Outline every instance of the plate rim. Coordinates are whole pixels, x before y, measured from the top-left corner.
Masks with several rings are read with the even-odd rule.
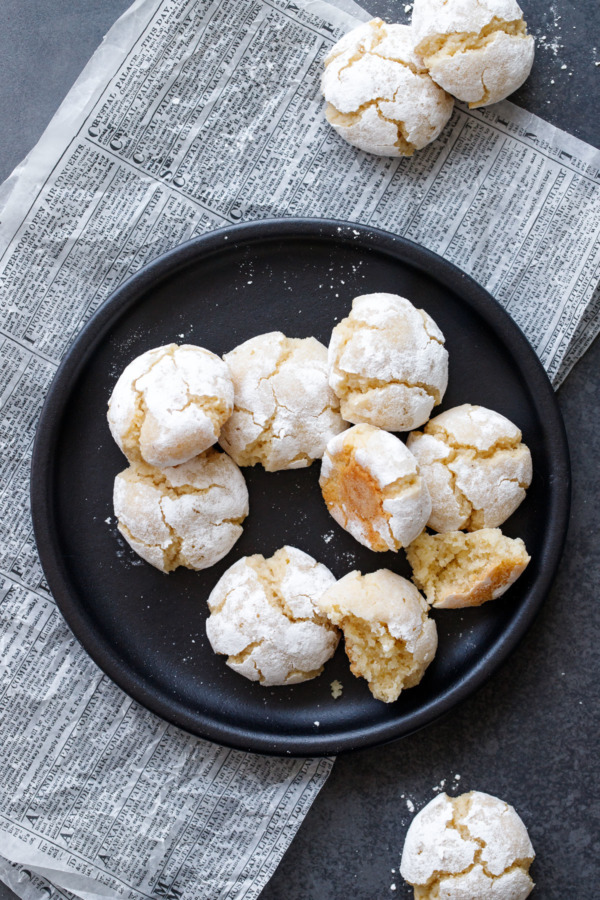
[[[571,479],[568,443],[562,415],[554,391],[539,358],[518,325],[486,289],[452,263],[428,249],[405,238],[368,225],[320,218],[284,219],[271,218],[224,227],[192,239],[160,255],[118,286],[84,325],[65,352],[47,392],[36,429],[32,456],[30,490],[33,529],[42,568],[52,595],[66,623],[95,664],[132,699],[163,719],[193,735],[234,749],[281,756],[329,756],[357,749],[365,749],[402,738],[436,721],[480,688],[506,661],[531,626],[553,582],[561,557],[566,537],[570,507]],[[276,741],[233,723],[222,724],[198,711],[193,713],[175,698],[148,685],[124,662],[74,598],[53,527],[52,498],[54,454],[66,405],[82,368],[112,325],[143,297],[145,290],[177,272],[199,256],[205,258],[226,248],[285,237],[330,240],[387,253],[439,281],[486,322],[509,351],[530,394],[540,420],[554,471],[549,486],[550,504],[544,552],[539,574],[509,626],[457,684],[408,714],[409,728],[393,721],[374,726],[349,728],[342,736],[315,734],[300,736],[280,735]]]

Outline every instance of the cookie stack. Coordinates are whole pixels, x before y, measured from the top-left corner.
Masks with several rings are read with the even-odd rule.
[[[370,154],[394,157],[410,156],[437,138],[452,115],[455,98],[469,104],[470,108],[488,106],[507,97],[523,84],[532,68],[534,53],[534,39],[528,32],[521,8],[514,0],[488,0],[485,4],[475,0],[414,0],[411,25],[389,24],[377,18],[359,25],[335,44],[325,59],[322,89],[326,102],[325,115],[329,123],[348,143]]]

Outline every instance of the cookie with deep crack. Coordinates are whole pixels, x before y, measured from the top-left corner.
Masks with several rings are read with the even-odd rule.
[[[327,102],[325,114],[331,126],[349,143],[368,153],[392,157],[409,156],[435,139],[450,118],[454,100],[432,81],[424,64],[414,53],[411,29],[406,25],[384,23],[380,18],[358,26],[336,43],[326,58],[321,90]]]
[[[531,559],[521,538],[512,539],[502,534],[500,529],[483,528],[472,532],[454,531],[434,535],[423,533],[413,541],[407,549],[407,557],[413,572],[412,578],[416,586],[425,593],[428,604],[437,608],[458,608],[478,606],[503,595],[520,576]]]
[[[350,662],[350,669],[355,676],[365,678],[374,697],[386,703],[395,702],[402,690],[418,685],[437,650],[437,631],[435,622],[428,617],[428,605],[410,581],[386,569],[363,575],[356,571],[349,573],[327,590],[317,602],[319,609],[344,633],[345,649]]]
[[[221,358],[206,349],[192,345],[169,344],[146,352],[135,359],[126,367],[116,383],[109,402],[108,421],[112,435],[129,461],[144,462],[157,467],[174,466],[186,462],[211,446],[218,440],[221,427],[231,413],[233,406],[233,384],[227,367]]]
[[[490,409],[469,404],[464,404],[446,411],[430,420],[422,432],[412,432],[406,444],[418,461],[422,475],[428,487],[432,502],[432,512],[427,524],[435,531],[442,532],[498,527],[513,513],[524,499],[532,478],[532,463],[530,451],[522,441],[521,430],[506,417]]]
[[[424,310],[418,309],[407,299],[395,294],[375,293],[354,298],[349,316],[341,321],[333,330],[329,348],[329,383],[340,400],[341,413],[344,419],[355,424],[367,423],[389,431],[408,431],[426,422],[433,407],[441,402],[448,383],[448,354],[444,346],[444,336],[434,321]]]
[[[115,478],[113,500],[119,531],[140,557],[165,573],[181,566],[198,570],[214,565],[229,552],[242,533],[242,523],[248,513],[248,493],[244,477],[238,467],[225,453],[211,448],[178,467],[157,468],[142,462],[134,462]]]
[[[508,97],[525,81],[531,70],[534,57],[534,38],[528,34],[522,10],[514,0],[414,0],[412,21],[415,49],[435,82],[455,97],[465,102],[472,108],[490,105]]]
[[[401,876],[414,888],[415,900],[431,900],[442,897],[449,900],[525,900],[535,887],[528,871],[535,855],[526,827],[513,807],[496,797],[478,790],[455,797],[442,793],[429,802],[414,818],[407,832],[400,865]]]
[[[238,673],[265,686],[287,685],[309,680],[320,674],[326,661],[333,655],[339,641],[339,632],[317,608],[316,603],[325,590],[335,583],[335,578],[327,568],[299,549],[285,546],[268,559],[258,554],[240,559],[224,573],[209,596],[208,603],[211,612],[206,624],[207,634],[214,652],[228,656],[227,665]]]
[[[338,399],[328,384],[327,349],[314,338],[292,339],[278,331],[255,336],[224,356],[232,377],[235,390],[234,411],[222,429],[219,442],[240,466],[252,466],[259,463],[268,471],[306,467],[321,458],[329,439],[349,426],[340,416]]]
[[[431,500],[415,459],[405,445],[396,436],[368,424],[362,424],[353,427],[332,439],[327,446],[321,468],[320,485],[325,502],[333,518],[359,542],[375,551],[397,550],[410,544],[423,530],[431,512]]]

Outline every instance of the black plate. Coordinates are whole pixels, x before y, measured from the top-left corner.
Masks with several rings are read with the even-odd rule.
[[[386,742],[414,731],[440,716],[482,684],[514,648],[534,618],[555,573],[565,535],[569,503],[569,459],[563,424],[553,391],[539,361],[517,326],[483,288],[443,259],[410,242],[370,228],[323,220],[282,220],[248,224],[220,230],[175,249],[143,269],[114,293],[77,338],[53,381],[38,427],[32,470],[32,506],[38,547],[48,583],[67,622],[96,663],[132,697],[165,719],[197,735],[240,749],[279,754],[320,755]],[[241,556],[258,552],[268,556],[285,543],[299,547],[327,565],[338,578],[355,567],[364,572],[387,567],[408,577],[405,554],[376,554],[357,544],[327,513],[318,488],[319,467],[267,475],[261,468],[246,469],[251,511],[241,539],[222,563],[200,573],[181,569],[167,576],[137,559],[115,529],[111,500],[113,479],[126,465],[106,426],[106,404],[119,373],[138,354],[169,341],[195,343],[222,354],[256,334],[277,329],[292,337],[315,336],[327,345],[332,327],[349,311],[353,296],[376,291],[398,292],[429,312],[445,333],[450,361],[450,384],[441,409],[470,401],[500,411],[520,426],[534,458],[534,479],[525,501],[503,528],[511,536],[523,536],[533,560],[524,575],[502,600],[468,611],[435,611],[440,647],[421,684],[387,705],[372,699],[365,682],[351,676],[342,646],[318,679],[294,687],[264,688],[233,673],[211,649],[205,636],[206,597],[223,572]],[[329,686],[334,678],[343,682],[343,698],[334,701]]]

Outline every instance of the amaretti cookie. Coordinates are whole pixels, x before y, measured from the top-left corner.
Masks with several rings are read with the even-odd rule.
[[[414,53],[411,28],[398,24],[387,24],[378,18],[358,26],[336,43],[325,60],[322,89],[327,104],[325,114],[331,125],[349,143],[368,153],[392,157],[409,156],[435,139],[449,120],[453,107],[453,99],[433,82],[424,64]]]
[[[211,612],[206,624],[207,634],[214,652],[228,656],[227,665],[238,673],[265,686],[290,685],[311,679],[320,674],[326,661],[334,654],[340,634],[317,608],[317,600],[335,581],[333,574],[323,565],[299,549],[286,546],[279,550],[269,559],[256,555],[242,558],[226,571],[209,596],[208,603]]]
[[[530,451],[522,441],[520,429],[501,414],[480,406],[465,404],[442,413],[429,421],[422,432],[415,432],[408,437],[407,445],[416,458],[423,478],[428,487],[432,502],[432,512],[427,524],[435,531],[442,532],[498,527],[512,514],[523,500],[532,478],[532,463]]]
[[[334,519],[360,543],[375,551],[397,550],[410,544],[423,530],[431,512],[431,501],[415,459],[405,445],[395,436],[370,425],[362,424],[353,427],[332,439],[327,446],[323,459],[319,483],[328,509]]]
[[[235,386],[235,406],[231,416],[221,431],[220,443],[240,466],[252,466],[259,463],[268,471],[306,467],[321,457],[329,439],[349,426],[340,415],[338,399],[328,384],[327,349],[314,338],[290,339],[278,331],[253,337],[224,356]]]
[[[528,871],[535,855],[526,827],[512,806],[489,794],[475,791],[453,798],[443,792],[429,802],[414,818],[407,832],[401,860],[400,872],[403,878],[414,887],[415,900],[511,900],[525,900],[535,887]]]
[[[520,576],[530,561],[524,542],[521,538],[513,539],[503,535],[500,529],[482,529],[471,533],[456,531],[433,535],[422,533],[407,549],[407,557],[413,571],[413,580],[417,587],[424,592],[428,603],[438,608],[455,608],[478,606],[490,600],[500,597]]]
[[[367,680],[371,692],[376,699],[389,703],[397,699],[402,690],[417,685],[421,680],[437,649],[437,632],[435,622],[429,618],[427,604],[412,583],[387,569],[364,575],[356,571],[349,573],[326,591],[316,603],[333,624],[341,628],[352,673]]]
[[[414,0],[412,21],[415,49],[435,82],[455,97],[468,103],[470,107],[486,106],[504,99],[518,88],[529,75],[534,59],[534,38],[528,34],[522,11],[515,0],[487,0],[483,3],[478,0]]]
[[[108,421],[114,439],[129,460],[161,467],[180,465],[212,446],[218,440],[221,427],[233,410],[233,384],[227,367],[221,358],[204,348],[188,345],[169,344],[146,352],[132,361],[118,379],[109,402]]]
[[[177,467],[156,468],[144,463],[134,462],[116,477],[114,485],[114,509],[120,532],[133,549],[145,560],[165,573],[180,566],[198,570],[214,565],[228,553],[242,533],[242,523],[248,512],[248,493],[244,477],[234,462],[225,454],[209,447],[204,453]]]
[[[350,315],[333,329],[329,350],[329,383],[340,400],[341,413],[344,419],[355,424],[366,423],[391,431],[407,431],[426,423],[434,406],[441,402],[448,383],[448,354],[444,346],[444,336],[434,321],[425,311],[415,308],[409,300],[395,294],[376,293],[355,297]]]

